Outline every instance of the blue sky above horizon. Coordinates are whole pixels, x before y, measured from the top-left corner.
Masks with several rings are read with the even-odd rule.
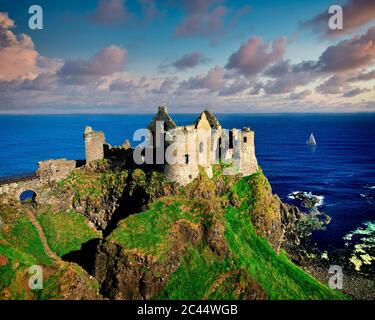
[[[252,0],[248,1],[200,0],[161,1],[145,0],[30,1],[26,0],[12,1],[0,0],[0,113],[124,113],[151,112],[159,104],[168,104],[172,112],[197,112],[205,106],[216,112],[229,112],[234,109],[240,112],[326,112],[375,111],[375,69],[375,0],[345,0],[332,2],[327,0],[303,1]],[[342,5],[344,12],[344,29],[335,33],[328,30],[328,7],[334,4]],[[44,30],[31,30],[28,26],[28,7],[37,3],[44,9]]]

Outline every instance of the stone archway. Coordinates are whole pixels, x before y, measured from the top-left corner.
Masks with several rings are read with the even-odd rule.
[[[21,190],[19,193],[18,199],[21,204],[32,204],[36,203],[37,194],[36,191],[35,191],[31,189],[27,189],[25,190]]]

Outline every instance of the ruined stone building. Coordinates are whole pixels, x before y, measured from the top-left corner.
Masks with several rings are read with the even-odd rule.
[[[169,115],[166,107],[161,106],[156,114],[148,125],[149,134],[146,138],[146,144],[138,147],[142,149],[146,165],[153,165],[161,169],[169,179],[185,186],[199,175],[199,167],[203,168],[209,177],[213,176],[212,165],[221,162],[227,163],[226,170],[227,174],[236,174],[249,175],[259,170],[255,154],[254,137],[254,131],[248,128],[224,130],[217,118],[210,112],[206,110],[202,112],[194,124],[182,126],[178,126]],[[105,158],[116,159],[121,162],[129,151],[130,146],[128,142],[119,147],[113,147],[107,144],[103,133],[93,131],[91,127],[86,127],[85,133],[86,161],[89,162]],[[152,156],[147,158],[147,154]],[[136,152],[137,149],[131,151]]]

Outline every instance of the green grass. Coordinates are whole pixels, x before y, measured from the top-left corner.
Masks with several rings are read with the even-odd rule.
[[[42,227],[48,243],[52,251],[54,251],[58,256],[62,256],[67,253],[78,250],[80,249],[82,244],[92,239],[100,237],[99,233],[88,225],[88,220],[83,216],[73,211],[67,212],[50,212],[46,210],[37,215],[37,219]]]
[[[184,209],[184,200],[173,198],[170,201],[166,200],[154,202],[147,211],[129,217],[123,220],[107,239],[114,241],[122,245],[128,249],[137,249],[142,251],[147,254],[161,256],[170,250],[171,240],[171,233],[173,229],[173,223],[180,219],[186,219],[195,223],[199,222],[201,217],[198,213],[194,214],[193,210],[186,212]]]
[[[283,254],[277,254],[271,247],[266,240],[256,235],[254,230],[249,220],[244,218],[242,213],[232,207],[228,207],[226,217],[226,231],[225,236],[229,247],[236,260],[239,267],[244,267],[257,281],[266,291],[270,299],[343,299],[344,297],[341,293],[331,290],[326,286],[321,284],[295,265]]]
[[[27,217],[22,216],[13,221],[14,225],[8,225],[7,231],[2,231],[0,234],[0,255],[4,256],[8,261],[7,265],[0,266],[0,292],[10,285],[13,298],[22,299],[27,297],[28,291],[26,287],[27,282],[24,281],[28,268],[34,265],[50,266],[53,262],[45,252],[36,230]]]
[[[110,193],[113,194],[121,194],[125,186],[128,173],[126,170],[122,170],[98,172],[87,172],[84,170],[75,170],[65,179],[58,183],[59,188],[64,191],[68,190],[74,194],[74,201],[87,201],[94,204],[98,202]]]
[[[205,242],[195,247],[189,245],[181,257],[181,264],[177,271],[171,274],[157,299],[241,299],[246,297],[244,293],[253,290],[270,299],[346,299],[344,295],[317,281],[291,262],[285,254],[277,254],[272,248],[266,239],[256,234],[250,218],[255,207],[259,208],[264,197],[270,194],[270,185],[262,173],[258,173],[241,179],[224,193],[222,197],[235,197],[236,206],[227,205],[225,209],[224,218],[219,220],[225,224],[225,239],[230,252],[229,257],[221,258],[213,253]],[[109,239],[118,243],[125,249],[134,249],[158,257],[160,262],[168,252],[171,246],[173,228],[173,224],[180,219],[186,219],[194,223],[206,223],[208,214],[205,204],[205,200],[198,198],[190,191],[194,198],[168,197],[152,204],[149,210],[139,214],[131,216],[122,221],[118,228],[110,235]],[[199,182],[193,189],[198,190],[206,190]],[[215,197],[218,207],[226,202]],[[216,209],[210,213],[217,216]]]
[[[228,259],[221,259],[213,254],[208,248],[198,248],[190,247],[187,251],[185,256],[181,259],[182,263],[179,269],[170,276],[166,285],[160,294],[156,299],[186,299],[188,300],[209,298],[210,292],[214,282],[222,275],[232,270],[232,265]],[[221,296],[220,299],[230,299],[232,293],[227,292],[228,296]]]
[[[21,217],[12,229],[11,233],[8,239],[11,244],[21,251],[28,253],[35,257],[38,262],[47,265],[51,265],[52,261],[45,252],[42,243],[36,230],[32,224],[27,217]]]

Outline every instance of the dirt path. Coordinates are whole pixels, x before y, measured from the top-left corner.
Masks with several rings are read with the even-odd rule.
[[[49,246],[43,230],[42,228],[36,219],[35,215],[33,211],[27,208],[26,213],[32,223],[36,229],[39,237],[41,241],[43,246],[46,253],[49,257],[57,262],[58,262],[62,261],[60,257],[59,257],[51,250]]]

